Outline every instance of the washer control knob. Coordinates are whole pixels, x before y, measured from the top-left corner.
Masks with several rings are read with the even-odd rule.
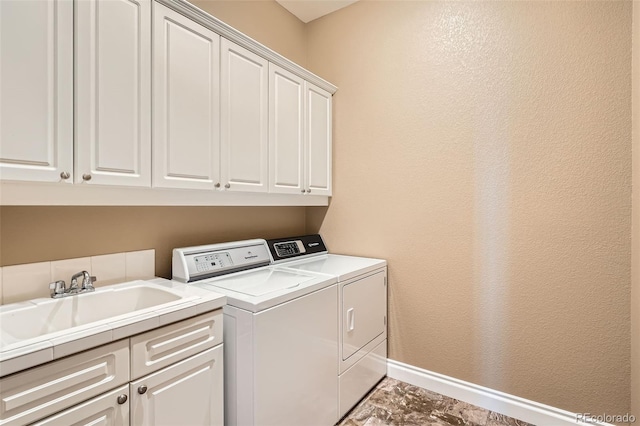
[[[143,394],[147,392],[147,386],[145,385],[143,385],[139,387],[137,391],[138,391],[139,394]]]

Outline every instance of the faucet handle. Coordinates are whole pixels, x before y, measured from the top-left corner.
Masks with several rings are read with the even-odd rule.
[[[55,298],[60,297],[65,294],[65,281],[63,280],[59,280],[52,282],[49,284],[50,294],[52,298]]]
[[[93,283],[97,280],[96,276],[90,276],[88,275],[84,277],[82,284],[81,291],[84,292],[90,292],[95,290]]]

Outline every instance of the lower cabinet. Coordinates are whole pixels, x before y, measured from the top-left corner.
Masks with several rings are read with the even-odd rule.
[[[223,371],[222,310],[216,310],[131,337],[17,373],[0,379],[0,426],[32,424],[49,426],[130,425],[141,426],[182,425],[196,426],[223,425]],[[134,371],[146,371],[145,375],[135,375]],[[130,368],[131,365],[140,367],[142,360],[145,368]],[[140,348],[149,349],[145,353]]]
[[[222,344],[147,376],[82,403],[45,419],[34,424],[38,426],[87,426],[91,425],[118,426],[134,425],[138,426],[149,425],[184,425],[203,426],[223,424],[223,353]]]
[[[129,386],[125,385],[57,414],[35,423],[34,426],[102,425],[107,426],[122,426],[129,425],[129,406],[128,399]]]
[[[130,383],[130,414],[131,424],[136,426],[153,425],[223,425],[223,355],[222,344],[178,363]]]

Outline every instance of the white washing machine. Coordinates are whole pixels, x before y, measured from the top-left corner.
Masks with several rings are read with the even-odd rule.
[[[338,418],[342,417],[352,409],[387,373],[387,265],[386,260],[329,254],[320,235],[316,234],[282,239],[267,240],[273,264],[302,273],[318,273],[333,277],[337,280],[338,294],[339,339],[338,374],[339,401]]]
[[[230,243],[174,249],[172,262],[174,279],[227,295],[227,304],[224,308],[224,351],[225,425],[259,426],[314,425],[325,426],[334,425],[338,420],[338,365],[336,361],[338,350],[338,293],[335,276],[273,266],[265,240],[248,240]]]

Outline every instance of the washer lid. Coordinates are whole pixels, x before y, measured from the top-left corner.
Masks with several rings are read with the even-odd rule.
[[[228,305],[254,312],[258,312],[316,291],[336,283],[336,278],[332,276],[292,270],[276,267],[269,266],[195,282],[191,285],[211,290],[226,295]]]
[[[315,279],[316,277],[300,273],[271,269],[261,269],[250,273],[231,275],[217,280],[209,284],[222,288],[245,294],[251,296],[262,296],[274,292],[286,289],[294,289],[300,286],[304,283]]]

